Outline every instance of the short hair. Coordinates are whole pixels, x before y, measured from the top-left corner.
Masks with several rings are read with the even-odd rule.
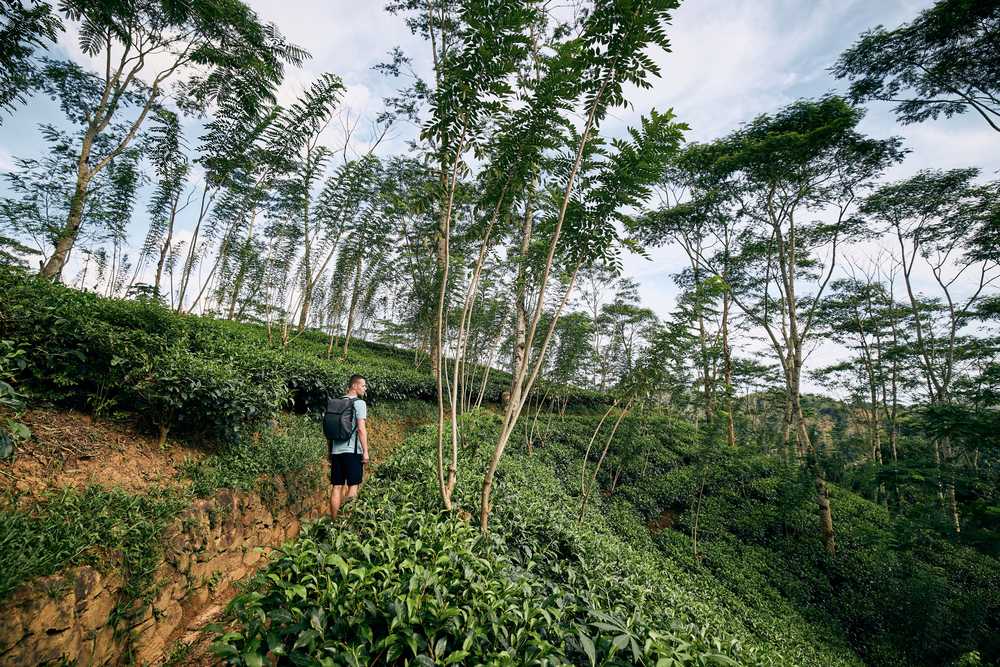
[[[359,374],[355,374],[350,377],[348,385],[349,389],[353,387],[359,380],[363,380],[367,381],[365,377]]]

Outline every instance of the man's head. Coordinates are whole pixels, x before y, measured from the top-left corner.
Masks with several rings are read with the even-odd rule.
[[[366,379],[363,375],[356,374],[351,376],[348,387],[348,392],[354,393],[359,397],[364,397],[367,390],[367,384]]]

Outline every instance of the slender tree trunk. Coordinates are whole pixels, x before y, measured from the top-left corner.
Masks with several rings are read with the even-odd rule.
[[[184,301],[190,278],[196,260],[197,246],[201,226],[214,199],[214,193],[209,198],[207,185],[203,190],[201,201],[199,207],[199,214],[191,238],[182,271],[176,307],[176,312],[181,313],[184,308]]]
[[[163,269],[171,248],[175,220],[180,196],[179,190],[174,199],[171,206],[171,212],[168,220],[168,224],[164,241],[160,248],[156,269],[154,281],[154,292],[159,295],[160,291]]]
[[[727,444],[732,448],[736,448],[736,439],[734,419],[733,383],[733,372],[732,355],[729,340],[729,324],[730,298],[728,291],[723,295],[723,305],[721,319],[721,328],[723,363],[723,369],[726,400],[727,428]]]
[[[240,253],[239,261],[239,265],[232,289],[230,304],[227,315],[227,320],[232,320],[235,318],[236,308],[246,275],[247,271],[247,262],[252,248],[253,234],[257,211],[254,209],[251,219],[247,236]]]
[[[435,375],[438,405],[437,442],[437,468],[440,493],[444,507],[449,512],[452,508],[451,494],[448,490],[448,481],[445,477],[444,458],[445,391],[443,374],[444,356],[444,334],[447,320],[446,313],[447,289],[450,266],[450,224],[458,164],[460,160],[461,146],[456,151],[449,175],[444,169],[444,159],[442,161],[441,185],[447,197],[438,220],[436,252],[436,262],[439,282],[436,312],[436,324],[432,350],[432,369]]]
[[[355,276],[345,332],[345,338],[342,350],[342,355],[346,358],[353,327],[360,286],[362,270],[362,258],[360,254],[355,269]]]
[[[69,253],[75,243],[82,225],[83,213],[89,181],[89,170],[85,163],[86,157],[89,153],[89,146],[85,141],[85,155],[81,156],[81,163],[78,169],[76,185],[70,203],[70,207],[66,223],[58,237],[52,254],[40,269],[40,276],[52,280],[59,280]]]
[[[483,401],[488,383],[489,376],[492,369],[492,365],[495,363],[496,357],[499,351],[499,346],[496,346],[492,352],[486,367],[480,386],[478,395],[474,407],[479,408]]]
[[[614,437],[623,419],[629,413],[631,406],[631,400],[624,407],[614,423],[610,433],[594,470],[591,482],[583,490],[583,494],[581,500],[581,505],[578,519],[578,523],[582,523],[585,514],[587,502],[597,484],[599,472],[608,452]]]
[[[526,376],[527,362],[512,378],[512,398],[505,411],[501,433],[485,473],[480,501],[480,527],[483,534],[488,533],[491,510],[491,501],[494,477],[505,448],[523,408],[523,397],[515,397],[515,393],[529,393],[541,367],[547,348],[563,307],[568,299],[576,279],[580,267],[578,263],[572,273],[567,290],[555,311],[538,354],[538,359],[530,376]],[[538,298],[525,344],[525,352],[531,348],[544,305],[544,298],[550,274],[553,269],[556,251],[577,175],[581,165],[585,148],[593,128],[596,112],[606,86],[606,80],[594,95],[588,115],[582,129],[574,161],[568,174],[560,208],[549,243],[545,264],[537,286]]]
[[[620,465],[615,473],[613,477],[611,486],[609,490],[609,495],[613,495],[617,487],[623,469]]]

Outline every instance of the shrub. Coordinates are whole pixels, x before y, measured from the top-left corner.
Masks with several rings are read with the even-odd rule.
[[[300,540],[283,548],[282,553],[229,608],[237,626],[220,636],[215,649],[232,664],[261,664],[269,658],[296,664],[599,664],[603,665],[854,664],[850,655],[809,646],[791,632],[764,642],[726,610],[704,601],[705,587],[658,555],[624,505],[612,514],[616,522],[629,522],[630,539],[622,540],[600,514],[577,526],[572,500],[551,468],[540,457],[509,456],[500,467],[493,531],[488,540],[456,517],[438,512],[432,470],[432,432],[424,429],[376,471],[342,530],[325,520],[308,527]],[[471,507],[478,490],[473,479],[488,455],[499,423],[493,416],[463,417],[465,438],[457,501]]]
[[[319,489],[325,474],[326,444],[318,425],[305,417],[283,417],[274,428],[266,430],[257,438],[240,441],[196,462],[187,462],[183,468],[183,474],[192,481],[192,491],[201,498],[210,495],[220,488],[230,488],[248,491],[257,491],[266,495],[275,478],[283,478],[286,489],[301,496]],[[292,497],[292,503],[300,498]]]
[[[415,369],[409,353],[357,341],[346,358],[327,359],[325,338],[315,332],[305,332],[283,348],[269,338],[265,327],[176,314],[155,301],[108,299],[54,284],[9,267],[0,267],[0,304],[0,338],[25,351],[25,363],[15,378],[38,397],[103,413],[126,411],[139,413],[164,437],[167,431],[198,433],[232,442],[286,406],[312,413],[321,411],[329,394],[342,392],[348,377],[357,371],[368,377],[370,401],[436,400],[436,385],[429,371]],[[496,371],[488,388],[485,400],[497,403],[510,378]],[[595,391],[567,390],[580,407],[604,400]]]

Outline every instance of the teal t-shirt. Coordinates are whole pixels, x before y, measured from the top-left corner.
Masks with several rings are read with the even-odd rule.
[[[333,441],[331,448],[331,454],[335,454],[355,453],[355,446],[357,446],[357,454],[363,454],[363,449],[358,441],[358,433],[356,428],[350,440],[343,442]],[[361,420],[367,418],[367,407],[365,401],[359,398],[355,400],[354,405],[356,424]]]

